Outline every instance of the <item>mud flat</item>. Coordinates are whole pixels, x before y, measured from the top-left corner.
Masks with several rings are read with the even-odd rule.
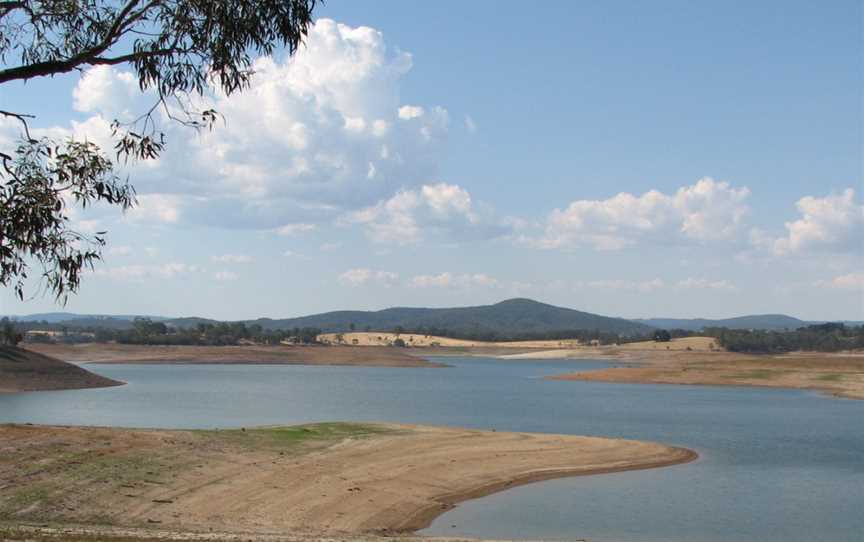
[[[0,528],[37,524],[166,530],[170,532],[226,532],[230,533],[347,535],[411,533],[460,502],[538,480],[674,465],[696,459],[693,451],[650,442],[545,434],[510,433],[409,425],[329,423],[300,426],[210,431],[136,430],[108,428],[0,425]]]

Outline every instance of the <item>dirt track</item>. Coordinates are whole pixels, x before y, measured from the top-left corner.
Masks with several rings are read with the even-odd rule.
[[[532,481],[567,476],[664,466],[690,461],[697,456],[691,451],[653,443],[572,436],[509,433],[401,425],[322,424],[311,426],[206,432],[0,425],[0,520],[52,522],[160,528],[172,530],[334,534],[404,532],[419,529],[459,502]]]

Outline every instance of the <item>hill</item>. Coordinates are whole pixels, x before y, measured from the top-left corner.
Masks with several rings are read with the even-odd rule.
[[[606,332],[627,335],[645,334],[653,329],[648,325],[619,318],[608,317],[519,298],[507,300],[492,305],[452,308],[414,308],[400,307],[374,311],[336,311],[296,318],[282,319],[259,319],[247,323],[258,324],[267,329],[287,329],[309,327],[318,328],[325,332],[342,332],[354,329],[359,330],[386,331],[400,327],[406,330],[445,330],[461,334],[492,333],[502,337],[573,330]]]
[[[49,390],[76,389],[114,386],[124,384],[92,373],[76,365],[64,362],[55,358],[20,348],[0,345],[0,392],[36,391]]]
[[[694,331],[699,331],[709,327],[723,327],[731,329],[792,330],[814,323],[781,314],[768,314],[766,315],[750,315],[724,319],[705,319],[701,318],[693,319],[660,318],[642,319],[636,319],[632,321],[658,328],[667,329],[680,329]]]

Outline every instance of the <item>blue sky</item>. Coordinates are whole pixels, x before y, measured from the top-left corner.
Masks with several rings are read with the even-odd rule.
[[[107,256],[64,309],[79,312],[196,315],[224,318],[281,317],[335,309],[480,304],[518,295],[613,316],[723,317],[749,313],[782,312],[809,319],[864,319],[864,208],[862,204],[862,7],[860,2],[546,2],[529,14],[516,2],[435,3],[330,1],[318,10],[319,21],[297,58],[260,59],[253,89],[240,98],[208,98],[226,117],[227,125],[206,136],[168,125],[169,149],[157,164],[138,164],[127,171],[142,197],[139,209],[125,216],[105,209],[74,213],[73,220],[80,229],[109,229]],[[3,107],[37,114],[39,128],[107,143],[105,123],[140,110],[144,102],[121,67],[0,89]],[[0,294],[1,312],[17,314],[58,310],[51,298],[37,295],[22,304],[6,290]],[[0,126],[0,142],[15,137],[12,125]]]

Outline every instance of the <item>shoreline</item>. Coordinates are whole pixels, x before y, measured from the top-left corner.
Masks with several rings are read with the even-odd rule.
[[[217,365],[222,364],[241,365],[245,364],[355,366],[384,367],[447,367],[443,364],[431,362],[411,353],[406,349],[394,347],[302,346],[273,345],[211,346],[184,345],[180,346],[148,345],[132,345],[109,343],[84,343],[77,345],[51,344],[25,344],[26,349],[71,363],[94,364],[202,364]]]
[[[538,359],[595,359],[621,362],[622,366],[548,376],[547,380],[645,384],[659,384],[792,389],[815,391],[832,397],[864,401],[864,353],[837,353],[799,352],[778,355],[774,354],[757,355],[719,351],[639,349],[610,348],[604,353],[567,350],[556,352],[538,353]],[[524,356],[507,356],[510,360]]]
[[[550,469],[515,477],[510,481],[492,483],[461,492],[447,495],[438,499],[445,505],[446,509],[438,508],[419,511],[416,515],[407,519],[404,524],[404,532],[412,533],[429,527],[440,516],[457,507],[459,503],[481,498],[513,488],[540,482],[563,478],[598,475],[666,467],[685,464],[695,461],[700,457],[698,453],[690,449],[678,447],[671,447],[679,456],[631,465],[614,467],[598,467],[593,469],[585,470],[576,467],[572,468]]]
[[[0,487],[15,488],[0,495],[0,521],[30,522],[138,528],[147,527],[186,532],[316,533],[322,535],[408,535],[431,524],[437,517],[463,502],[526,484],[557,478],[656,468],[691,462],[699,456],[692,450],[643,441],[535,433],[516,433],[402,424],[332,424],[211,431],[153,430],[87,427],[0,425],[0,438],[17,444],[0,462]],[[16,458],[40,457],[40,469],[22,473]]]

